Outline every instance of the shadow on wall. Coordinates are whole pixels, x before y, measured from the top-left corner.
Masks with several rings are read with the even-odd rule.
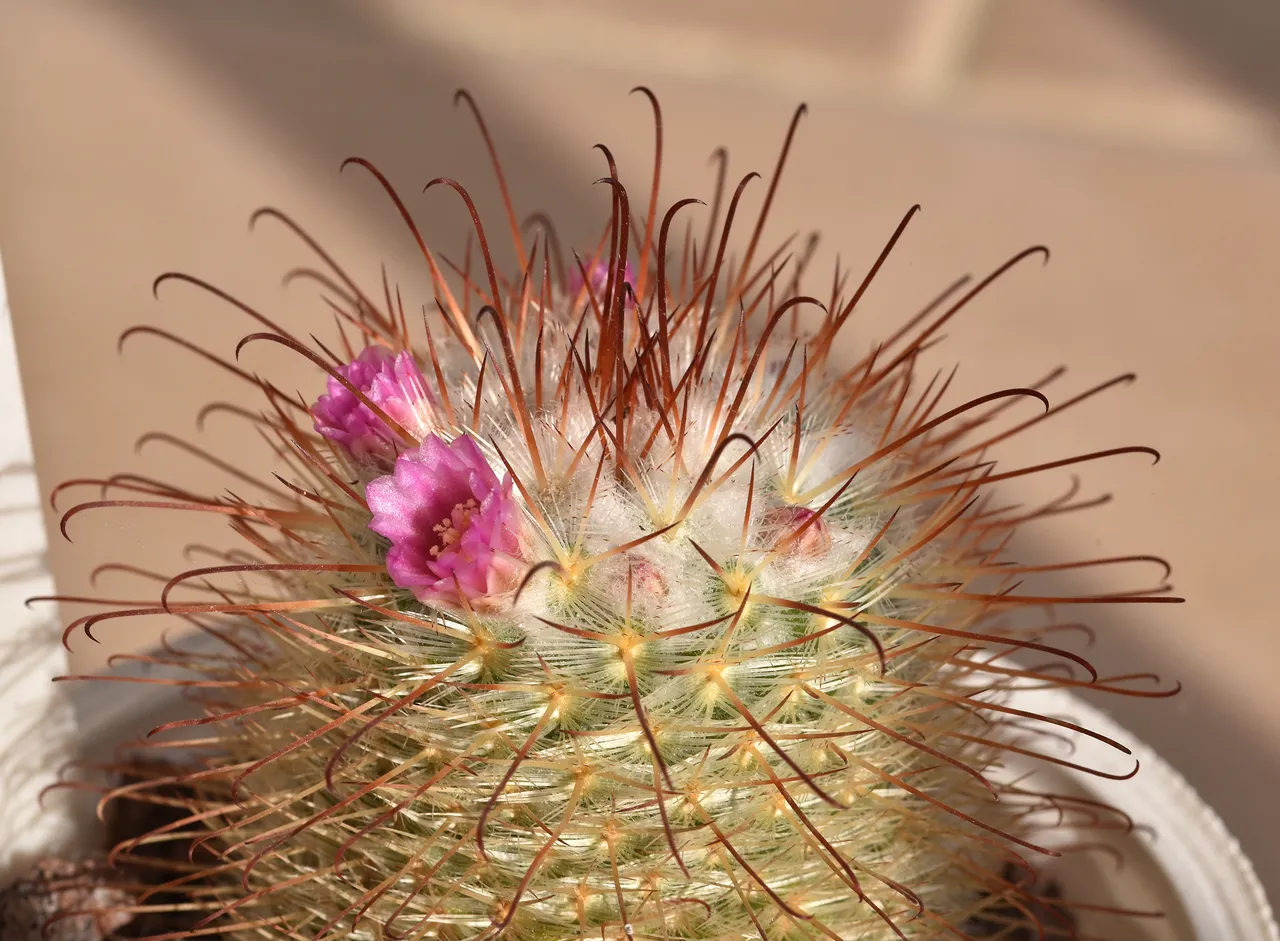
[[[224,0],[216,4],[182,0],[130,0],[122,7],[196,70],[213,78],[229,103],[256,125],[296,163],[333,177],[335,189],[346,189],[374,224],[384,224],[393,244],[411,244],[411,237],[389,201],[381,198],[373,180],[338,179],[340,162],[356,153],[371,160],[400,190],[429,244],[459,244],[465,212],[442,195],[424,207],[419,188],[437,174],[455,175],[467,182],[486,181],[472,192],[483,220],[505,220],[478,131],[464,106],[453,107],[453,93],[467,86],[483,109],[517,207],[528,209],[555,206],[559,236],[567,243],[595,237],[609,203],[576,173],[566,173],[557,149],[541,135],[534,116],[504,109],[502,96],[488,92],[482,64],[463,60],[455,51],[395,32],[383,19],[356,4],[324,0],[286,0],[265,5],[251,0]],[[509,270],[513,259],[501,231],[490,236],[499,270]],[[528,195],[536,193],[541,205],[531,207]]]
[[[1280,114],[1280,56],[1276,53],[1280,42],[1280,5],[1272,0],[1110,0],[1115,5],[1159,30],[1171,39],[1190,57],[1254,101],[1264,104],[1275,114]]]

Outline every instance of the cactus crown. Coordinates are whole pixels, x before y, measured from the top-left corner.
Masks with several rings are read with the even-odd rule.
[[[135,858],[147,842],[192,837],[200,883],[185,864],[137,904],[195,911],[189,931],[248,938],[914,938],[971,937],[984,909],[999,907],[996,934],[1030,919],[1053,937],[1071,931],[1067,906],[1032,915],[1030,890],[1008,868],[1026,866],[1060,815],[1114,822],[1007,773],[1006,758],[1034,756],[1036,727],[1071,726],[1004,706],[1006,691],[1026,682],[1135,691],[1102,681],[1082,657],[1050,643],[1051,622],[1013,629],[1008,612],[1058,601],[1174,601],[1162,592],[1056,600],[1013,591],[1032,568],[1010,564],[1003,551],[1016,525],[1073,508],[1071,495],[1028,513],[989,502],[997,480],[1141,448],[1122,449],[997,472],[987,449],[1055,412],[1039,388],[1005,389],[944,409],[947,382],[914,375],[916,356],[1005,269],[1045,251],[1023,251],[978,284],[957,281],[876,350],[852,363],[832,356],[833,342],[915,211],[910,211],[860,282],[839,271],[828,297],[800,293],[808,250],[761,250],[764,220],[797,125],[797,112],[747,247],[731,258],[726,246],[750,176],[710,209],[709,241],[676,238],[692,199],[660,212],[656,173],[646,212],[638,215],[607,151],[614,209],[598,247],[566,265],[549,229],[527,240],[508,205],[518,272],[500,275],[466,189],[442,179],[472,209],[483,265],[451,268],[422,241],[403,203],[377,168],[359,159],[401,209],[433,278],[435,312],[420,332],[391,293],[376,301],[330,261],[311,274],[340,318],[340,347],[303,342],[240,301],[232,301],[267,327],[241,342],[277,342],[307,357],[328,375],[328,393],[308,403],[243,372],[266,398],[263,413],[242,415],[273,440],[287,473],[262,504],[119,479],[110,483],[142,498],[79,505],[66,514],[117,502],[221,513],[250,546],[168,580],[154,606],[91,614],[71,627],[163,610],[224,639],[222,652],[191,659],[205,716],[169,724],[201,728],[188,817],[162,834],[116,847],[116,859]],[[1025,651],[1046,662],[1036,669],[1006,659]],[[107,796],[147,797],[133,784]]]

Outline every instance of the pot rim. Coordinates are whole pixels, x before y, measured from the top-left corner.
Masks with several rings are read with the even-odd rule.
[[[1176,769],[1104,711],[1062,688],[1017,690],[1010,701],[1019,708],[1045,715],[1070,715],[1080,726],[1125,743],[1141,766],[1138,776],[1128,781],[1109,780],[1067,768],[1058,769],[1076,785],[1150,828],[1136,830],[1177,894],[1198,940],[1205,941],[1280,941],[1280,929],[1254,867],[1222,820]],[[1092,741],[1077,733],[1073,736],[1083,749]]]

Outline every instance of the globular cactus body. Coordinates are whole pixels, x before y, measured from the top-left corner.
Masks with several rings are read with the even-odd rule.
[[[1087,684],[1097,677],[1078,655],[1048,644],[1045,625],[1015,631],[1000,619],[1013,607],[1052,602],[1011,592],[1025,573],[1002,556],[1013,527],[1035,513],[1000,509],[984,499],[998,474],[986,455],[998,422],[1018,408],[1041,417],[1048,401],[1035,389],[1009,389],[944,409],[945,383],[912,377],[916,355],[984,286],[953,285],[889,345],[855,362],[838,362],[831,347],[862,293],[839,284],[824,301],[798,293],[803,261],[755,257],[761,221],[738,264],[714,245],[668,247],[680,204],[633,227],[626,193],[611,167],[614,205],[606,250],[561,269],[550,236],[514,243],[521,270],[508,282],[485,256],[484,274],[459,291],[425,247],[440,313],[415,335],[400,305],[374,303],[336,272],[323,275],[346,326],[339,354],[311,350],[282,329],[256,335],[303,351],[330,374],[325,397],[300,404],[264,382],[269,407],[260,420],[290,468],[287,502],[255,505],[220,497],[191,503],[229,516],[253,552],[177,576],[165,586],[160,608],[197,620],[235,646],[204,660],[208,717],[176,723],[215,729],[187,782],[200,793],[182,827],[218,856],[188,906],[201,917],[192,929],[237,937],[518,939],[613,938],[964,938],[983,908],[1030,912],[1025,882],[1001,874],[1039,851],[1038,813],[1065,805],[1000,771],[1007,754],[1034,755],[1029,717],[1001,703],[1016,682]],[[1017,668],[1005,655],[1030,651],[1051,666]],[[1164,594],[1062,600],[1169,601]],[[1071,921],[1063,908],[1045,931],[1064,936]]]

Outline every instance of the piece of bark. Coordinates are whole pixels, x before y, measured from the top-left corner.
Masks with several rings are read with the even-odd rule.
[[[101,852],[82,860],[43,859],[24,878],[0,891],[0,941],[104,941],[108,938],[145,938],[190,929],[204,912],[174,911],[131,911],[150,887],[161,885],[189,866],[190,841],[185,839],[142,842],[117,855],[109,867],[105,856],[112,848],[179,821],[191,814],[187,803],[197,797],[190,788],[173,784],[149,787],[138,793],[108,802],[105,809],[105,841]],[[160,763],[135,764],[118,776],[118,784],[125,785],[174,777],[180,769]],[[190,901],[185,895],[158,893],[144,897],[143,906],[155,908]],[[213,857],[207,852],[197,857],[207,862]]]
[[[44,859],[37,862],[29,875],[0,892],[0,937],[5,941],[101,941],[129,924],[133,917],[127,910],[134,900],[127,892],[110,884],[116,875],[96,860],[73,862],[57,859]],[[90,913],[68,917],[75,912]],[[48,932],[41,933],[48,922]],[[51,918],[65,916],[49,923]]]

